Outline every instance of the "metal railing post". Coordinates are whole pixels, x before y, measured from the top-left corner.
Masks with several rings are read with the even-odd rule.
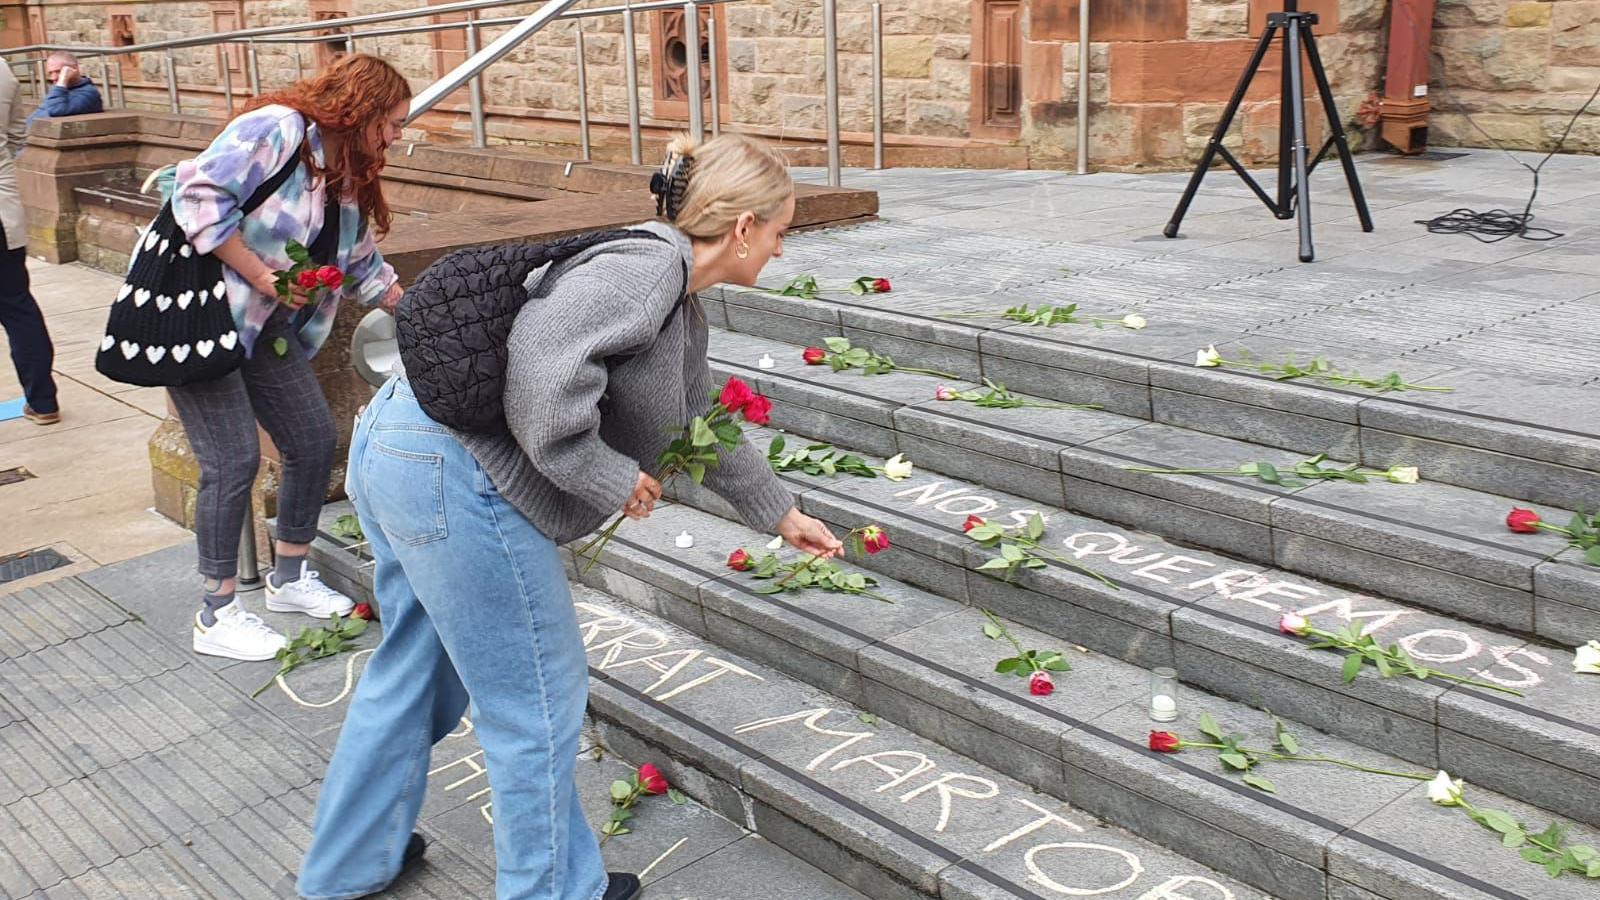
[[[258,49],[256,44],[253,40],[247,42],[248,62],[251,94],[257,97],[262,93]]]
[[[46,64],[44,58],[35,61],[31,69],[33,93],[36,100],[42,101],[46,89],[43,85],[47,80],[46,73]]]
[[[576,40],[578,107],[580,135],[580,146],[581,158],[585,161],[591,160],[591,149],[590,126],[588,106],[586,64],[586,49],[584,33],[581,19],[576,24],[575,36]]]
[[[236,590],[243,592],[255,590],[262,587],[255,536],[253,505],[247,507],[240,538],[238,566],[236,580]]]
[[[110,101],[112,96],[111,91],[108,58],[103,55],[99,57],[100,71],[101,78],[100,83],[101,90],[105,92],[106,100]]]
[[[112,70],[116,86],[116,90],[117,106],[126,110],[125,82],[122,70],[122,64],[119,59]]]
[[[642,139],[640,119],[640,101],[638,79],[638,68],[633,9],[629,6],[623,9],[623,39],[625,54],[625,75],[627,94],[628,120],[630,147],[630,160],[633,165],[642,165]]]
[[[873,140],[873,167],[880,170],[885,167],[884,152],[884,113],[883,70],[883,23],[881,2],[874,2],[872,6],[872,74]]]
[[[1090,18],[1090,0],[1080,0],[1079,7],[1078,74],[1079,79],[1078,90],[1076,125],[1077,151],[1076,174],[1087,174],[1088,140],[1088,114],[1090,94],[1090,45],[1089,40]]]
[[[175,61],[172,49],[168,49],[165,54],[165,62],[167,86],[172,113],[181,113],[181,107],[179,95]]]
[[[224,43],[219,46],[220,52],[219,56],[226,106],[230,118],[234,107],[233,86],[231,76],[231,62],[228,56],[228,45]]]
[[[692,139],[698,143],[704,137],[701,58],[700,53],[700,32],[698,14],[698,4],[691,0],[684,5],[685,61],[688,80],[688,106],[689,132]]]
[[[483,92],[481,76],[474,75],[468,83],[470,116],[472,135],[472,147],[483,148],[487,146],[487,139]],[[469,20],[466,26],[466,45],[469,56],[479,53],[479,36],[476,22]]]
[[[304,63],[300,45],[296,44],[293,46],[294,54],[295,78],[296,82],[300,81],[304,79]]]
[[[836,0],[823,0],[824,29],[825,101],[828,185],[836,187],[841,185],[841,161],[837,55],[837,17]]]
[[[355,38],[353,33],[347,33],[344,41],[347,53],[353,55],[357,52],[356,49]]]
[[[717,76],[719,58],[717,42],[716,14],[714,6],[712,13],[707,22],[707,38],[709,78],[709,92],[711,132],[713,138],[720,136],[721,132],[720,105],[720,94]]]

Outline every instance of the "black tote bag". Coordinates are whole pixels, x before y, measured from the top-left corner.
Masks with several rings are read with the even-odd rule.
[[[135,244],[129,272],[110,309],[106,331],[99,346],[95,365],[98,372],[117,382],[142,386],[175,386],[220,378],[237,368],[245,356],[228,301],[222,263],[212,255],[197,253],[175,220],[170,198]],[[247,216],[274,194],[302,162],[298,151],[246,201],[241,210]]]

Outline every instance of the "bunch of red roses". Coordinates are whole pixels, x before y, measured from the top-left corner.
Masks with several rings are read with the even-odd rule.
[[[738,377],[730,377],[722,388],[711,393],[714,404],[705,415],[695,417],[657,458],[657,478],[664,488],[679,474],[687,473],[696,484],[702,484],[707,469],[718,464],[722,452],[731,450],[738,446],[742,433],[737,416],[760,427],[769,424],[772,405],[768,398],[754,391]],[[605,547],[625,519],[626,515],[619,515],[601,533],[575,552],[578,559],[588,559],[582,571],[587,572],[598,560]]]
[[[291,268],[276,273],[275,280],[277,296],[284,301],[291,297],[291,286],[296,286],[307,292],[309,301],[313,303],[321,301],[320,292],[338,290],[349,286],[355,280],[333,265],[316,265],[310,256],[309,250],[298,242],[291,240],[286,246],[286,254],[292,262]]]

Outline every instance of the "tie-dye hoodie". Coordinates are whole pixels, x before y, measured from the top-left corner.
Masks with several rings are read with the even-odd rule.
[[[308,125],[299,113],[285,106],[270,105],[235,118],[197,158],[178,164],[172,196],[174,218],[198,252],[209,253],[238,231],[246,246],[274,270],[285,270],[293,264],[285,252],[290,239],[310,247],[322,224],[326,189],[319,179],[314,185],[305,166],[298,166],[272,197],[246,217],[241,215],[243,203],[291,157],[305,140],[319,166],[325,161],[318,126]],[[345,293],[366,306],[377,302],[397,279],[394,272],[377,251],[373,236],[353,199],[342,203],[338,249],[333,263],[356,280]],[[259,293],[240,274],[223,265],[229,301],[246,353],[252,353],[255,339],[277,306],[277,298]],[[314,308],[300,310],[298,336],[308,355],[315,354],[330,331],[339,301],[337,292]]]

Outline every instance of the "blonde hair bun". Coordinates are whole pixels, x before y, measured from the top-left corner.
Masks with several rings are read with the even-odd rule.
[[[761,222],[777,214],[795,190],[784,159],[766,143],[743,135],[728,133],[699,144],[687,134],[675,135],[668,145],[666,159],[650,185],[658,198],[658,214],[691,236],[706,239],[717,238],[728,232],[743,213],[750,212]]]

